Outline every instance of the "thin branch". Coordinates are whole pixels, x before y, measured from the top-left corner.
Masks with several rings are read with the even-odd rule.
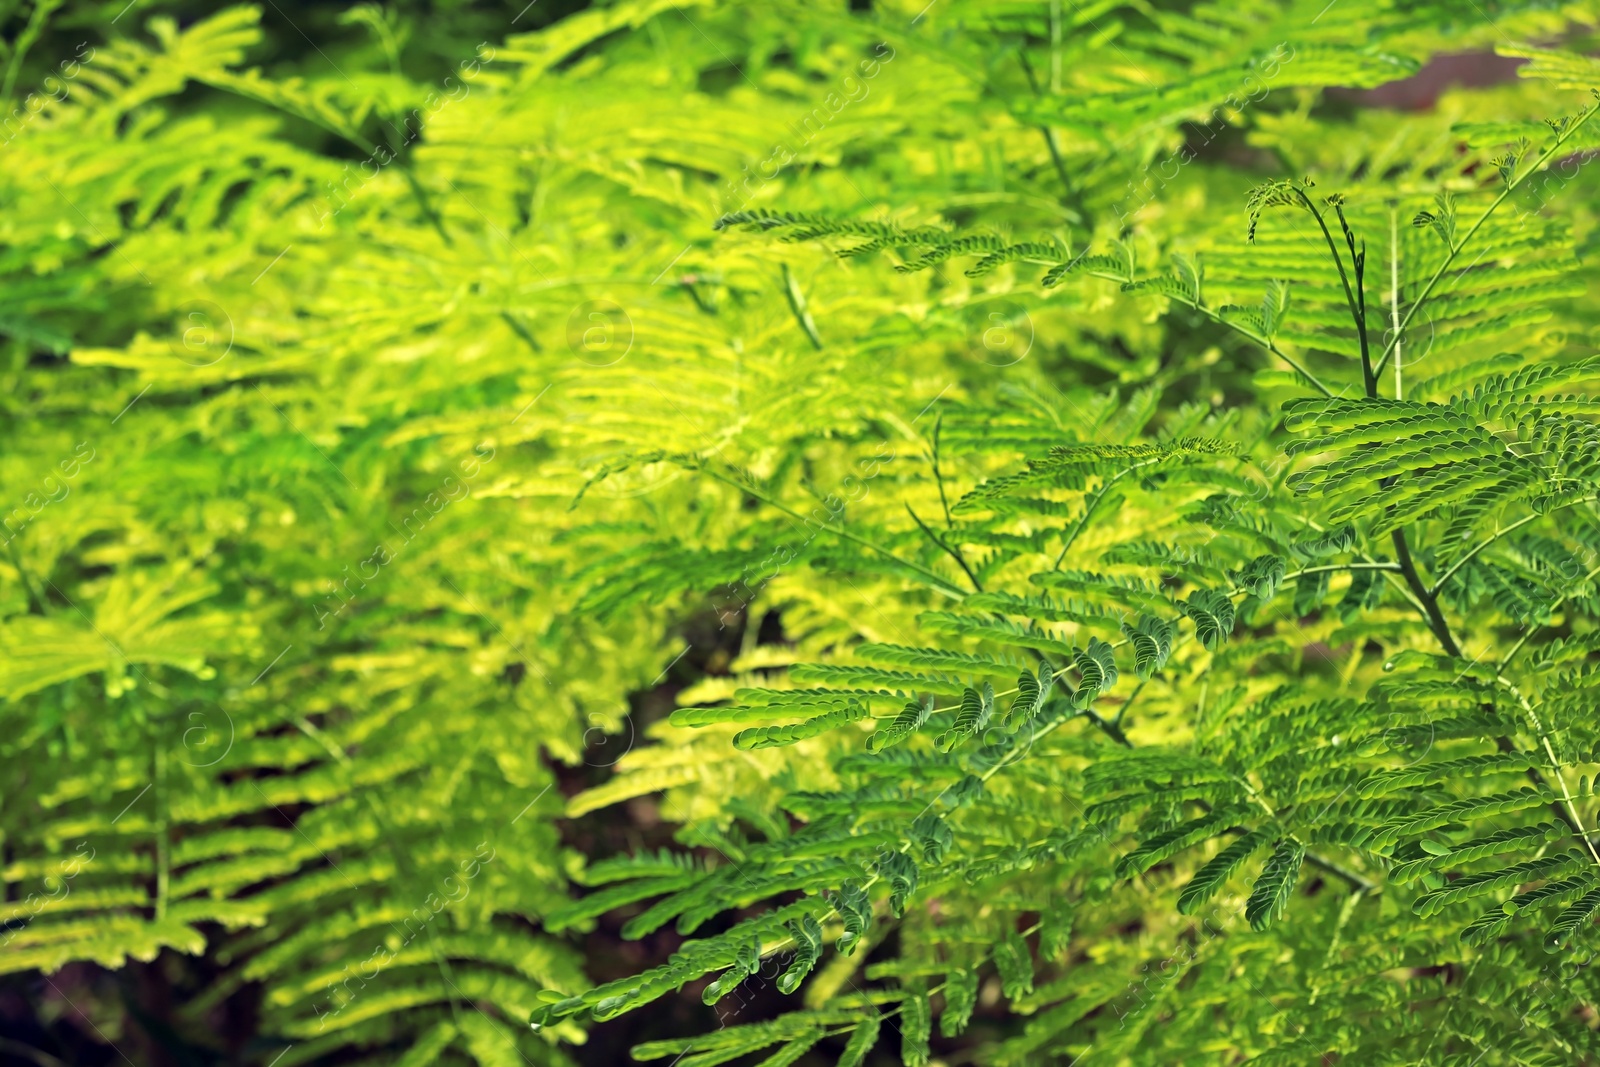
[[[395,862],[396,869],[405,879],[415,879],[419,873],[411,861],[409,852],[400,846],[394,827],[370,792],[364,792],[362,796]],[[332,756],[350,790],[354,792],[352,776],[354,762],[341,745],[301,715],[295,719],[297,727]],[[454,970],[439,943],[439,936],[430,923],[427,927],[429,950],[441,978],[455,991],[450,994],[450,1006],[453,1017],[460,1019],[463,996],[454,980]]]
[[[34,586],[23,564],[14,542],[16,534],[12,534],[6,541],[6,547],[12,563],[17,572],[28,602],[30,613],[36,615],[45,615],[44,603]]]
[[[1359,299],[1353,290],[1345,267],[1323,216],[1303,189],[1295,184],[1294,191],[1322,230],[1331,255],[1337,267],[1349,308],[1358,332],[1362,364],[1364,386],[1369,397],[1375,395],[1375,373],[1370,359],[1364,309],[1364,291],[1359,274],[1356,281],[1357,288],[1363,289],[1363,294]],[[1349,235],[1346,227],[1347,240]]]
[[[1053,128],[1047,124],[1038,124],[1037,128],[1043,137],[1059,179],[1063,187],[1062,201],[1064,206],[1071,208],[1082,222],[1084,214],[1078,203],[1078,191],[1067,169]],[[1031,89],[1036,97],[1042,94],[1030,62],[1024,49],[1019,48],[1017,53],[1019,61]]]
[[[860,536],[829,523],[817,523],[819,528],[873,551],[930,580],[936,589],[955,598],[964,598],[967,594],[935,572],[921,565],[905,559],[892,551]],[[817,520],[803,516],[774,498],[765,494],[744,482],[726,476],[707,465],[700,469],[713,478],[748,494],[754,498],[799,520],[803,523],[813,523]]]
[[[1227,327],[1266,350],[1270,354],[1286,363],[1325,397],[1333,398],[1337,395],[1307,368],[1278,348],[1270,338],[1255,333],[1239,323],[1223,318],[1220,313],[1201,303],[1176,296],[1170,298],[1205,315],[1214,322]],[[1087,275],[1124,284],[1130,283],[1127,278],[1100,271],[1086,271]]]
[[[1379,885],[1307,849],[1304,854],[1306,862],[1346,880],[1353,888],[1363,893],[1373,893],[1382,892]],[[1282,820],[1278,811],[1274,809],[1246,778],[1238,775],[1229,775],[1230,780],[1243,788],[1249,798],[1262,808],[1269,818],[1283,829],[1286,835],[1293,838],[1294,834]],[[1213,809],[1203,800],[1198,802],[1200,807],[1209,813]]]
[[[536,354],[542,353],[543,347],[532,332],[517,318],[510,311],[502,310],[500,314],[501,318],[516,335]]]
[[[1450,248],[1447,255],[1429,279],[1398,324],[1396,333],[1375,365],[1374,372],[1381,373],[1389,357],[1397,352],[1401,337],[1415,314],[1429,298],[1436,286],[1477,232],[1506,199],[1530,177],[1543,169],[1568,140],[1600,110],[1600,102],[1582,112],[1576,120],[1558,134],[1555,140],[1527,171],[1510,182],[1465,233],[1461,240]]]
[[[1531,624],[1524,632],[1522,636],[1502,660],[1498,668],[1502,673],[1510,664],[1512,660],[1526,644],[1531,637],[1536,627]],[[1575,590],[1580,589],[1600,573],[1600,566],[1596,566],[1577,583],[1571,588]],[[1552,603],[1548,613],[1552,615],[1557,611],[1574,595],[1570,592],[1565,594]]]
[[[380,147],[366,138],[352,127],[342,127],[328,121],[315,111],[291,106],[281,101],[245,92],[226,80],[204,81],[208,86],[301,120],[356,147],[372,159]],[[415,173],[413,164],[404,152],[404,146],[395,147],[395,138],[401,129],[385,119],[388,130],[389,151],[394,163],[405,177],[424,217],[435,229],[447,245],[453,244],[450,237]]]
[[[1111,487],[1133,470],[1151,461],[1147,461],[1124,470],[1109,478],[1096,492],[1093,499],[1086,502],[1084,511],[1065,538],[1052,569],[1060,570],[1066,554],[1077,538],[1082,532],[1093,513],[1104,499]]]
[[[1286,581],[1292,578],[1314,573],[1366,570],[1399,572],[1403,569],[1398,563],[1383,561],[1375,562],[1354,562],[1305,568],[1292,572],[1286,573],[1281,580]]]
[[[1082,713],[1084,717],[1103,732],[1115,742],[1129,749],[1136,748],[1116,722],[1105,719],[1087,708]]]
[[[1364,288],[1364,250],[1356,253],[1355,238],[1346,221],[1339,202],[1333,201],[1356,269],[1356,286],[1360,291],[1359,296],[1352,292],[1343,264],[1322,216],[1302,189],[1296,186],[1295,191],[1322,229],[1340,274],[1350,309],[1360,340],[1365,395],[1374,400],[1377,396],[1377,373],[1370,360],[1365,313]],[[1439,604],[1436,593],[1430,590],[1417,571],[1404,530],[1398,528],[1390,532],[1401,575],[1410,587],[1432,630],[1448,654],[1458,658],[1463,655]],[[1380,481],[1380,486],[1386,487],[1394,482],[1392,478]]]
[[[1554,512],[1581,503],[1593,502],[1600,498],[1600,493],[1568,502],[1548,512],[1531,514],[1498,530],[1470,550],[1446,570],[1433,585],[1430,591],[1436,595],[1446,582],[1463,566],[1482,551],[1504,536],[1525,525]]]
[[[946,542],[935,533],[915,512],[908,503],[904,503],[905,508],[922,532],[937,546],[952,557],[966,574],[977,592],[983,592],[981,582],[966,561],[959,549]]]
[[[1374,893],[1379,891],[1381,887],[1363,876],[1317,854],[1308,850],[1305,854],[1305,861],[1311,865],[1345,880],[1360,893]]]
[[[1013,750],[1019,753],[1015,758],[1008,757],[997,762],[979,776],[981,781],[986,781],[1001,770],[1017,763],[1033,750],[1033,744],[1066,723],[1081,717],[1087,713],[1082,712],[1072,715],[1063,715],[1050,722],[1028,738],[1027,747]]]
[[[1113,475],[1095,492],[1094,499],[1086,503],[1085,510],[1066,537],[1052,569],[1059,570],[1067,552],[1086,526],[1094,511],[1103,501],[1111,487],[1123,478],[1137,470],[1162,462],[1167,457],[1161,456],[1151,459],[1139,461]]]
[[[1397,529],[1390,532],[1402,575],[1420,602],[1428,619],[1429,625],[1447,653],[1454,657],[1461,658],[1463,654],[1452,634],[1434,593],[1430,592],[1417,571],[1403,530]]]
[[[781,266],[788,302],[799,324],[814,347],[818,350],[824,349],[824,344],[818,332],[815,322],[808,309],[807,302],[788,263],[783,263]]]
[[[1398,262],[1399,258],[1397,216],[1396,207],[1390,206],[1390,307],[1394,346],[1393,352],[1395,361],[1395,396],[1397,400],[1403,399],[1401,327],[1399,308],[1399,285]]]
[[[1428,612],[1422,601],[1417,598],[1399,573],[1389,573],[1386,569],[1370,568],[1380,570],[1386,580],[1390,582],[1396,591],[1423,616],[1427,618]],[[1286,517],[1294,521],[1299,521],[1307,528],[1323,534],[1329,532],[1325,526],[1307,517],[1291,514]],[[1371,563],[1381,562],[1364,557],[1364,562]],[[1358,555],[1367,556],[1358,551]]]
[[[1149,678],[1141,679],[1139,683],[1119,708],[1116,715],[1111,724],[1120,728],[1126,713],[1141,694],[1149,680]]]
[[[61,0],[47,1],[35,3],[28,20],[17,38],[4,74],[3,82],[0,86],[0,99],[10,105],[16,81],[27,53],[44,31],[50,15],[61,6]]]
[[[947,527],[953,528],[953,521],[943,482],[942,474],[939,463],[939,453],[943,411],[936,416],[936,421],[932,437],[931,462]]]
[[[1582,821],[1573,801],[1571,793],[1549,738],[1535,710],[1518,688],[1501,674],[1497,673],[1496,680],[1505,686],[1519,701],[1544,749],[1561,790],[1564,806],[1573,827],[1590,853],[1595,865],[1600,868],[1600,854],[1591,840],[1589,832],[1584,829]]]

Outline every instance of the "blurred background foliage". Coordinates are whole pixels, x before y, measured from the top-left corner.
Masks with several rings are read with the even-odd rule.
[[[1251,395],[1265,359],[1208,321],[1091,283],[1044,291],[1024,264],[973,280],[957,267],[913,274],[710,227],[722,212],[763,207],[976,228],[1078,248],[1125,235],[1149,258],[1238,238],[1244,189],[1266,175],[1313,173],[1328,187],[1379,179],[1398,193],[1464,180],[1486,159],[1451,130],[1463,120],[1535,119],[1564,110],[1568,95],[1546,81],[1457,88],[1431,57],[1559,36],[1582,51],[1594,4],[1500,2],[1482,17],[1442,5],[1009,3],[456,3],[203,5],[47,2],[4,5],[4,165],[0,167],[1,506],[0,728],[0,1061],[48,1063],[611,1063],[641,1034],[526,1029],[540,989],[571,993],[662,958],[675,935],[623,943],[613,919],[550,924],[588,859],[678,840],[708,849],[784,767],[674,733],[665,711],[851,638],[892,641],[927,604],[892,562],[802,524],[819,507],[916,554],[926,549],[903,514],[939,511],[931,435],[949,412],[948,464],[965,483],[1016,464],[1007,418],[1072,428],[1191,401],[1219,408]],[[1258,96],[1238,97],[1239,68],[1289,41],[1295,52]],[[694,1003],[665,1005],[644,1030],[671,1034],[712,1017]],[[760,480],[765,498],[672,460],[683,453]],[[1583,251],[1593,242],[1590,200],[1559,193]],[[1589,322],[1561,317],[1540,329],[1584,334]]]

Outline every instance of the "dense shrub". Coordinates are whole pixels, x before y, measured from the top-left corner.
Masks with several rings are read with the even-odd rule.
[[[4,1054],[87,1062],[409,1063],[603,1062],[622,1030],[641,1059],[726,1062],[1593,1063],[1592,917],[1600,907],[1592,704],[1600,569],[1590,260],[1600,64],[1587,58],[1593,4],[1001,4],[690,4],[637,0],[570,13],[400,7],[261,12],[37,7],[15,17],[4,153],[5,552],[0,564]],[[1515,79],[1447,91],[1412,113],[1384,107],[1392,83],[1427,86],[1435,55],[1517,60]]]

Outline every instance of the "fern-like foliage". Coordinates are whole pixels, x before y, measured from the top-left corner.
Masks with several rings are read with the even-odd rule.
[[[1593,101],[1496,153],[1467,189],[1389,191],[1372,177],[1331,193],[1303,177],[1261,184],[1218,230],[1170,252],[1171,272],[1142,273],[1146,237],[1119,233],[1104,252],[920,225],[746,208],[719,221],[794,242],[830,241],[846,259],[887,250],[905,271],[940,271],[955,257],[978,257],[967,278],[1032,261],[1049,288],[1097,274],[1187,325],[1251,344],[1267,360],[1255,383],[1277,401],[1267,410],[1161,403],[1162,389],[1011,403],[1000,413],[953,404],[928,436],[929,479],[906,494],[910,521],[827,522],[812,564],[880,585],[886,620],[824,626],[790,670],[689,691],[659,738],[574,809],[658,791],[749,789],[786,818],[762,823],[702,802],[682,837],[719,849],[703,876],[668,895],[645,891],[639,934],[671,921],[688,938],[725,912],[716,932],[689,941],[661,968],[546,1005],[533,1022],[613,1018],[692,985],[710,1001],[757,977],[743,946],[813,971],[803,1011],[729,1030],[779,1061],[828,1040],[855,1059],[893,1017],[903,1063],[928,1062],[933,1025],[950,1038],[970,1024],[976,984],[1024,1019],[980,1045],[981,1062],[1027,1063],[1094,1053],[1136,1062],[1206,1061],[1201,1046],[1250,1062],[1587,1062],[1596,1044],[1578,1018],[1596,993],[1572,966],[1600,911],[1593,772],[1600,742],[1585,716],[1595,647],[1595,361],[1552,340],[1506,353],[1530,328],[1572,315],[1588,280],[1566,218],[1515,213],[1518,197],[1589,136]],[[774,747],[752,773],[708,766],[754,720]],[[1580,60],[1552,56],[1524,73],[1570,79]],[[745,483],[755,499],[798,515],[772,484]],[[821,610],[797,589],[784,609],[807,621]],[[640,1059],[684,1052],[689,1040],[638,1046]],[[837,955],[829,964],[798,927],[811,922]],[[967,491],[947,492],[950,455],[960,456]],[[1293,1027],[1271,1024],[1292,1004]]]
[[[446,63],[452,80],[408,73],[398,41],[432,34],[400,10],[353,12],[351,39],[297,70],[264,39],[257,9],[72,12],[99,35],[67,68],[35,47],[57,4],[31,7],[4,76],[75,72],[5,143],[3,532],[0,578],[0,965],[11,1001],[111,986],[152,992],[114,1032],[135,1059],[263,1063],[560,1063],[672,997],[718,1030],[636,1042],[641,1060],[924,1064],[952,1049],[973,1061],[1582,1062],[1596,1058],[1588,951],[1597,904],[1593,717],[1596,551],[1589,249],[1593,60],[1504,42],[1557,39],[1595,16],[1588,4],[1508,0],[1479,17],[1451,5],[919,3],[834,6],[629,0],[591,6],[536,32],[511,16]],[[1432,55],[1491,47],[1527,60],[1515,85],[1451,93],[1429,114],[1346,113],[1321,90],[1371,88],[1418,71]],[[619,802],[655,795],[682,848],[577,856]],[[633,730],[628,694],[682,676],[684,619],[722,656],[664,720]],[[659,952],[630,976],[584,950],[598,926]],[[756,1020],[745,995],[769,982],[796,1010]],[[214,1021],[243,1015],[259,1031],[229,1045]]]
[[[828,330],[820,356],[789,307],[759,298],[785,276],[761,256],[709,242],[704,225],[772,144],[766,130],[741,124],[751,101],[706,89],[731,54],[772,67],[761,107],[792,105],[791,60],[819,78],[855,77],[875,53],[882,69],[862,117],[887,114],[894,81],[919,82],[848,21],[793,52],[790,13],[743,5],[601,4],[534,32],[544,13],[509,11],[435,70],[387,60],[363,24],[442,41],[410,12],[373,13],[294,69],[264,34],[259,8],[71,11],[94,34],[80,52],[18,61],[71,75],[50,103],[9,129],[0,195],[9,206],[0,315],[6,381],[0,534],[1,982],[48,1021],[56,991],[82,1005],[131,1003],[59,1024],[138,1059],[256,1063],[570,1063],[571,1025],[534,1035],[524,1023],[542,997],[586,989],[570,858],[553,823],[563,792],[616,760],[631,693],[674,664],[685,601],[590,581],[662,540],[661,511],[706,515],[699,536],[737,530],[738,487],[708,487],[641,453],[709,454],[767,477],[811,452],[815,472],[857,462],[853,450],[923,377],[928,343],[895,350],[864,386],[839,338],[880,321],[849,284],[796,261],[791,288]],[[881,128],[835,124],[811,150],[841,189],[898,172]],[[948,121],[940,97],[907,112],[929,126]],[[700,559],[672,577],[699,591],[712,568]],[[826,707],[815,730],[835,730],[856,712]],[[679,58],[663,85],[657,43]],[[751,736],[752,756],[791,738]],[[659,120],[689,93],[675,132]]]

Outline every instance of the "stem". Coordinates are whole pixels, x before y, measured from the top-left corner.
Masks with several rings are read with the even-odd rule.
[[[968,565],[959,549],[945,542],[923,521],[907,503],[906,509],[922,532],[937,546],[952,557],[966,574],[977,592],[984,592],[979,579]]]
[[[370,161],[379,147],[351,127],[341,128],[316,112],[288,105],[276,99],[248,92],[225,80],[207,81],[199,79],[209,86],[302,120],[349,143],[368,155]],[[447,246],[452,243],[441,218],[434,209],[409,160],[401,157],[403,146],[389,148],[395,165],[399,167],[424,217],[436,229]],[[390,123],[389,143],[393,147],[396,128]]]
[[[1282,581],[1309,574],[1358,570],[1366,570],[1398,572],[1402,570],[1399,564],[1385,561],[1375,562],[1356,562],[1310,567],[1287,573],[1283,576]]]
[[[156,832],[156,859],[157,863],[156,884],[155,919],[159,922],[166,918],[170,883],[170,839],[168,822],[167,769],[167,757],[165,740],[160,730],[155,732],[158,739],[154,752],[155,804],[157,813]]]
[[[9,108],[16,81],[25,57],[44,30],[47,19],[61,4],[63,0],[41,0],[34,7],[26,24],[17,39],[0,87],[0,100],[4,100]]]
[[[1363,569],[1378,569],[1399,594],[1421,614],[1428,616],[1428,610],[1400,575],[1389,571],[1387,567],[1370,566],[1381,562],[1368,558],[1363,561],[1369,566]],[[1326,527],[1311,519],[1296,515],[1289,515],[1289,519],[1300,522],[1307,528],[1322,534],[1327,532]],[[1366,553],[1357,552],[1361,555],[1366,556]]]
[[[1561,790],[1565,809],[1574,829],[1585,845],[1596,865],[1600,867],[1600,855],[1583,825],[1550,740],[1532,706],[1515,685],[1497,673],[1496,680],[1503,684],[1518,700],[1528,717],[1544,749]]]
[[[939,456],[940,438],[942,427],[942,410],[936,418],[935,426],[932,437],[931,462],[947,527],[953,528],[953,521],[944,486],[939,463]]]
[[[1064,192],[1062,199],[1063,205],[1073,210],[1081,222],[1085,215],[1077,203],[1078,192],[1065,165],[1053,128],[1046,124],[1041,124],[1036,127],[1043,137]],[[1019,48],[1018,59],[1031,89],[1036,97],[1041,95],[1041,90],[1025,51]],[[1053,35],[1052,60],[1052,92],[1059,92],[1059,54],[1054,46],[1059,39]],[[1052,21],[1053,34],[1059,34],[1059,21]]]
[[[955,598],[964,598],[967,594],[930,569],[901,557],[892,551],[830,523],[817,523],[820,528],[893,560],[908,569],[929,579],[936,589]],[[780,502],[743,482],[731,478],[709,467],[703,467],[705,473],[717,480],[748,494],[758,500],[806,523],[816,521],[803,516]]]
[[[1035,742],[1047,736],[1066,723],[1082,718],[1087,719],[1119,743],[1129,749],[1136,748],[1115,722],[1107,721],[1086,707],[1076,714],[1062,715],[1032,734],[1026,747],[1015,751],[1016,755],[1001,760],[979,775],[980,780],[986,782],[1001,770],[1019,763],[1035,750]],[[1382,891],[1379,885],[1352,871],[1307,849],[1305,861],[1346,881],[1359,893],[1376,893]],[[794,943],[792,938],[785,937],[762,946],[762,957],[773,955]],[[1241,782],[1249,793],[1266,811],[1275,822],[1279,816],[1248,784]],[[1146,680],[1142,680],[1122,707],[1123,712],[1143,688]],[[881,878],[874,872],[863,882],[862,889],[867,890]],[[998,697],[1017,692],[1014,688],[994,695]],[[1055,674],[1065,673],[1071,667],[1064,667]],[[1024,936],[1038,928],[1037,922]],[[1201,800],[1200,805],[1209,811],[1209,807]],[[830,906],[827,915],[837,910]]]
[[[1397,210],[1391,206],[1390,215],[1390,300],[1391,320],[1393,331],[1393,351],[1395,362],[1395,399],[1403,399],[1401,327],[1399,315],[1398,245]]]
[[[1402,575],[1423,607],[1431,629],[1449,655],[1460,659],[1463,654],[1452,634],[1434,593],[1429,591],[1417,571],[1403,530],[1397,529],[1390,532]]]
[[[1342,208],[1336,206],[1357,270],[1357,285],[1362,291],[1359,299],[1353,294],[1340,257],[1322,216],[1304,192],[1296,187],[1299,197],[1317,220],[1336,263],[1360,340],[1365,396],[1375,399],[1377,395],[1376,372],[1371,364],[1366,325],[1361,260],[1354,250],[1354,238],[1343,216]],[[1438,602],[1436,591],[1430,591],[1417,570],[1403,529],[1394,529],[1391,534],[1400,571],[1422,608],[1430,627],[1448,654],[1461,659],[1462,653],[1452,634]]]
[[[1150,679],[1146,678],[1141,680],[1119,709],[1111,724],[1119,728],[1126,713],[1142,692]]]
[[[799,286],[798,281],[787,263],[783,263],[781,267],[787,298],[792,311],[801,327],[813,346],[818,350],[823,350],[824,344],[818,332],[815,321],[809,311],[805,297]]]
[[[1336,863],[1308,850],[1305,854],[1305,861],[1311,865],[1345,880],[1360,893],[1376,893],[1380,888],[1378,884]]]
[[[542,353],[543,349],[541,344],[526,326],[509,311],[503,311],[499,312],[501,318],[516,335],[536,354]]]
[[[1084,717],[1114,741],[1126,748],[1131,749],[1136,748],[1117,723],[1105,719],[1086,708],[1083,713]]]
[[[442,217],[438,214],[409,161],[396,158],[396,162],[424,216],[440,236],[447,248],[454,243],[444,224]]]
[[[1375,372],[1381,372],[1390,355],[1397,354],[1401,335],[1417,311],[1427,300],[1440,280],[1461,252],[1487,220],[1499,207],[1527,178],[1540,171],[1565,143],[1600,110],[1600,103],[1580,113],[1579,117],[1558,135],[1554,141],[1527,171],[1507,184],[1505,188],[1471,226],[1459,242],[1450,248],[1444,260],[1429,279],[1399,323],[1395,337],[1390,341],[1375,367]]]
[[[1078,716],[1063,716],[1048,724],[1032,735],[1028,744],[1028,748],[1021,750],[1022,754],[1013,759],[1009,758],[998,762],[979,776],[981,781],[987,782],[997,772],[1018,762],[1032,750],[1033,743],[1046,736],[1065,723],[1079,717]]]
[[[1279,349],[1271,339],[1253,332],[1238,323],[1222,318],[1218,312],[1200,303],[1173,296],[1172,300],[1196,310],[1218,324],[1228,327],[1285,362],[1325,397],[1334,398],[1335,394],[1306,367]],[[1088,271],[1089,276],[1097,277],[1127,285],[1130,279],[1099,271]]]
[[[1502,673],[1531,637],[1535,628],[1530,625],[1502,661],[1499,668]],[[1580,588],[1600,572],[1600,565],[1590,570],[1573,588]],[[1570,597],[1570,593],[1557,599],[1551,606],[1550,611],[1552,615],[1564,605]]]
[[[1337,267],[1348,305],[1358,330],[1363,374],[1363,382],[1368,396],[1376,396],[1376,379],[1370,356],[1364,310],[1364,288],[1358,275],[1357,286],[1363,288],[1363,294],[1359,299],[1353,290],[1343,262],[1322,214],[1318,211],[1313,202],[1298,185],[1294,187],[1297,195],[1316,221],[1323,233],[1331,255]]]
[[[1129,468],[1109,478],[1097,491],[1093,499],[1086,503],[1084,513],[1074,525],[1065,539],[1052,569],[1059,571],[1069,549],[1082,532],[1093,513],[1105,497],[1110,487],[1133,470],[1140,466],[1149,465],[1147,461]]]
[[[1316,854],[1307,849],[1304,854],[1306,862],[1347,881],[1353,888],[1362,893],[1379,892],[1381,887],[1366,878]],[[1279,814],[1243,776],[1229,775],[1232,781],[1244,789],[1247,795],[1265,812],[1268,817],[1282,828],[1286,836],[1294,838],[1293,832],[1282,821]],[[1199,801],[1199,805],[1208,812],[1212,810],[1207,802]]]
[[[400,847],[394,828],[383,810],[368,791],[362,791],[361,796],[371,814],[395,861],[397,871],[405,878],[420,883],[410,852]],[[294,720],[300,730],[323,747],[334,759],[349,794],[353,796],[358,792],[351,778],[352,761],[341,745],[320,730],[302,714]],[[450,1004],[452,1014],[458,1021],[464,997],[454,980],[452,968],[438,941],[438,935],[431,922],[425,925],[430,952],[442,979],[451,987]]]
[[[1326,397],[1332,398],[1336,395],[1306,367],[1279,349],[1269,338],[1261,337],[1239,325],[1228,321],[1210,308],[1193,305],[1199,311],[1215,322],[1232,327],[1237,332],[1260,345],[1271,354],[1282,360],[1309,382],[1316,389]]]
[[[1094,511],[1104,499],[1111,486],[1134,471],[1162,462],[1165,456],[1152,459],[1140,461],[1110,477],[1095,493],[1093,500],[1087,503],[1084,512],[1066,537],[1052,569],[1060,570],[1066,554],[1076,539],[1082,532]]]
[[[25,592],[31,614],[44,616],[45,610],[43,602],[35,588],[22,562],[14,543],[14,534],[6,540],[6,547],[12,563],[18,574],[20,582]]]
[[[1497,531],[1471,549],[1444,572],[1432,587],[1431,592],[1437,594],[1446,582],[1463,566],[1479,553],[1505,535],[1541,517],[1541,513],[1534,513],[1516,521]],[[1551,514],[1555,511],[1581,503],[1588,503],[1600,499],[1600,495],[1592,495],[1570,502],[1543,514]]]

